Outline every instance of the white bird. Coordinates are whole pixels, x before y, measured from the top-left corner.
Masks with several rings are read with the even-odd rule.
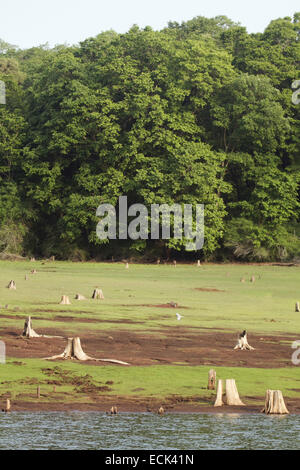
[[[183,316],[178,313],[176,313],[176,316],[178,321],[182,319],[180,318],[183,318]]]

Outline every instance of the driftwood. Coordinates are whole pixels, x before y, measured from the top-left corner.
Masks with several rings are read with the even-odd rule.
[[[282,394],[283,393],[279,390],[267,390],[266,392],[265,405],[261,412],[268,414],[289,414],[289,412],[286,407]]]
[[[244,406],[244,404],[240,399],[236,385],[235,380],[233,379],[226,379],[226,401],[227,405]]]
[[[8,289],[12,289],[16,290],[16,286],[15,281],[11,280],[7,286]]]
[[[68,296],[64,295],[62,295],[61,299],[60,304],[65,305],[70,305],[71,303]]]
[[[110,362],[125,365],[129,365],[128,363],[121,361],[113,359],[99,359],[93,358],[87,355],[82,349],[80,340],[79,336],[74,338],[68,338],[66,347],[63,353],[55,356],[43,358],[47,360],[64,359],[76,359],[82,361],[92,360],[93,361]]]
[[[102,290],[97,288],[97,289],[94,290],[92,297],[92,299],[104,299],[104,295]]]
[[[296,302],[295,308],[295,312],[300,312],[300,307],[299,302]]]
[[[222,406],[224,404],[222,399],[223,391],[223,382],[220,378],[218,381],[217,391],[217,395],[216,400],[214,405],[215,407]]]
[[[234,349],[249,350],[254,350],[254,348],[248,344],[247,337],[247,333],[245,329],[238,337],[238,341]]]
[[[209,371],[208,378],[208,387],[206,387],[210,390],[214,390],[215,389],[216,381],[216,371],[212,369]]]

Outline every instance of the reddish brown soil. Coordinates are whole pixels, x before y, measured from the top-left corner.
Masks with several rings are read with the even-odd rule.
[[[292,368],[291,355],[291,346],[294,336],[265,336],[248,335],[248,343],[256,349],[252,351],[233,350],[237,339],[235,334],[207,330],[198,332],[177,325],[173,328],[165,328],[159,333],[152,332],[144,333],[125,330],[107,330],[99,333],[91,332],[79,333],[83,350],[89,355],[96,358],[111,358],[121,360],[136,366],[144,366],[158,364],[209,365],[215,366],[275,368],[288,366]],[[6,352],[8,357],[25,358],[41,358],[62,353],[66,344],[66,338],[37,338],[27,339],[20,337],[20,330],[9,328],[0,330],[1,339],[6,342]],[[61,336],[61,331],[53,328],[43,329],[43,334]],[[74,331],[70,336],[79,334]],[[72,331],[70,318],[70,330]],[[102,365],[105,363],[94,363]],[[288,341],[286,344],[281,341]]]

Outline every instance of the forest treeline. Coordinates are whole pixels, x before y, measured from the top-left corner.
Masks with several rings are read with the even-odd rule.
[[[44,257],[55,256],[60,259],[105,259],[131,256],[146,259],[161,257],[189,257],[213,260],[281,261],[300,258],[299,192],[300,174],[300,106],[292,102],[292,82],[300,79],[300,14],[272,21],[262,33],[248,34],[246,28],[223,16],[209,19],[201,16],[180,24],[171,21],[162,31],[134,26],[124,35],[109,30],[73,46],[61,45],[53,48],[42,46],[24,50],[0,40],[0,79],[6,83],[6,105],[0,105],[0,253]],[[122,240],[100,241],[96,235],[96,209],[102,202],[117,205],[119,195],[128,195],[128,204],[205,204],[205,240],[203,249],[197,253],[187,253],[181,240]]]

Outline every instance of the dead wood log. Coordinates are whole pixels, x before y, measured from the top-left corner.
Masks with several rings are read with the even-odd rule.
[[[76,300],[86,300],[86,299],[83,295],[79,294],[76,294],[75,299]]]
[[[63,353],[55,356],[43,358],[47,360],[64,359],[76,359],[82,361],[92,360],[93,361],[109,362],[114,363],[125,365],[129,365],[128,363],[121,361],[113,359],[101,359],[93,358],[87,355],[82,349],[80,340],[79,336],[74,338],[68,338],[66,347]]]
[[[16,286],[15,281],[11,280],[7,286],[8,289],[12,289],[16,290]]]
[[[249,350],[254,350],[254,348],[248,344],[247,337],[247,333],[245,329],[238,337],[238,341],[234,349]]]
[[[65,305],[70,305],[71,303],[68,296],[64,295],[62,295],[61,299],[60,304]]]
[[[222,399],[223,391],[223,381],[219,379],[218,382],[217,391],[217,395],[216,400],[214,405],[215,407],[222,406],[224,404]]]
[[[208,378],[208,387],[206,387],[210,390],[215,390],[216,380],[216,371],[212,369],[209,371]]]
[[[283,393],[279,390],[267,390],[266,393],[265,401],[265,405],[261,412],[268,414],[289,414],[289,412],[286,407],[282,394]]]
[[[240,399],[236,385],[235,380],[233,379],[226,379],[226,401],[227,405],[244,406],[245,406],[243,402]]]
[[[295,308],[295,312],[300,312],[300,307],[299,302],[296,302]]]
[[[104,295],[102,290],[97,288],[97,289],[94,290],[92,297],[92,299],[104,299]]]

